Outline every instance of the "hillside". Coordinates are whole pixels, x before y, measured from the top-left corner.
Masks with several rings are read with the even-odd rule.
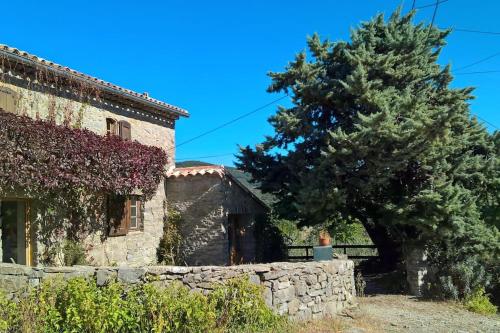
[[[251,175],[240,170],[234,167],[228,166],[224,166],[230,173],[244,185],[253,192],[256,196],[269,205],[271,205],[273,201],[273,196],[269,194],[265,194],[261,192],[258,188],[258,184],[252,183],[251,180]],[[210,163],[199,161],[185,161],[181,162],[177,162],[175,167],[186,167],[201,166],[216,165]]]

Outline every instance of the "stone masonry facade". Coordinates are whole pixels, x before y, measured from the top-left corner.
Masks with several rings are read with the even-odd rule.
[[[48,119],[49,115],[59,124],[65,123],[71,126],[85,128],[101,135],[105,135],[107,131],[106,119],[111,118],[117,121],[124,120],[131,124],[132,139],[146,145],[159,147],[167,151],[169,159],[169,167],[173,166],[175,153],[174,116],[156,114],[151,111],[135,108],[118,101],[113,101],[95,97],[89,102],[82,103],[77,96],[69,91],[63,91],[54,89],[49,86],[38,85],[32,77],[27,77],[11,69],[9,72],[1,71],[0,90],[0,99],[1,105],[6,111],[39,119]],[[88,258],[91,263],[97,265],[120,265],[125,264],[135,266],[155,263],[157,245],[162,234],[166,197],[164,184],[160,184],[156,195],[149,201],[144,203],[142,215],[144,224],[144,230],[130,232],[126,235],[117,237],[107,237],[102,229],[90,234],[83,240],[88,253]],[[34,256],[35,265],[40,264],[36,257],[44,250],[44,245],[37,241]],[[31,219],[37,219],[33,215]]]
[[[266,304],[277,312],[298,320],[315,319],[336,314],[355,304],[354,263],[349,260],[334,259],[330,261],[298,263],[280,263],[230,266],[226,267],[216,266],[200,266],[196,267],[182,266],[107,267],[76,266],[68,267],[52,267],[40,268],[11,264],[0,264],[0,288],[12,296],[23,291],[28,286],[38,286],[42,280],[57,277],[70,278],[80,276],[96,279],[97,284],[101,286],[113,280],[117,280],[124,284],[131,284],[151,282],[160,286],[164,286],[175,281],[180,282],[191,289],[203,292],[210,292],[215,283],[222,283],[231,278],[244,275],[249,277],[251,282],[261,285]]]
[[[230,256],[229,214],[237,215],[244,232],[241,242],[241,248],[242,262],[246,263],[255,262],[255,246],[254,227],[257,217],[267,214],[267,208],[246,192],[231,178],[227,176],[223,169],[218,169],[218,172],[175,177],[170,176],[167,180],[167,194],[170,206],[180,212],[182,217],[181,230],[183,241],[182,252],[184,259],[188,265],[228,265]]]

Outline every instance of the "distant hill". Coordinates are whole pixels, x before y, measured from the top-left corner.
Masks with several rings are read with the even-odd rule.
[[[224,166],[230,173],[244,185],[253,192],[256,196],[269,205],[271,205],[275,198],[272,195],[263,193],[257,188],[258,184],[250,182],[252,178],[250,174],[244,172],[234,167],[228,166]],[[192,160],[194,161],[189,161],[177,162],[175,167],[186,167],[201,166],[218,165],[216,164],[209,163],[205,162],[199,161]]]

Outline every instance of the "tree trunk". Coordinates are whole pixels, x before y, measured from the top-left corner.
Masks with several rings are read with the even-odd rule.
[[[398,263],[402,261],[402,246],[400,241],[396,240],[394,236],[390,235],[389,230],[384,226],[372,221],[364,221],[363,224],[368,234],[373,242],[377,247],[379,255],[383,268],[389,270],[394,269]]]

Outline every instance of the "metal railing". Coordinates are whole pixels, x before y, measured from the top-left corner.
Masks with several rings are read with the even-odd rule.
[[[313,247],[315,246],[309,245],[291,245],[287,247],[287,254],[288,260],[313,260]],[[347,244],[340,245],[332,245],[332,249],[342,249],[342,253],[350,259],[366,259],[375,258],[379,255],[361,255],[357,254],[353,255],[348,254],[348,249],[372,249],[370,250],[376,249],[376,245],[369,245]],[[304,250],[302,255],[291,255],[289,250]]]

